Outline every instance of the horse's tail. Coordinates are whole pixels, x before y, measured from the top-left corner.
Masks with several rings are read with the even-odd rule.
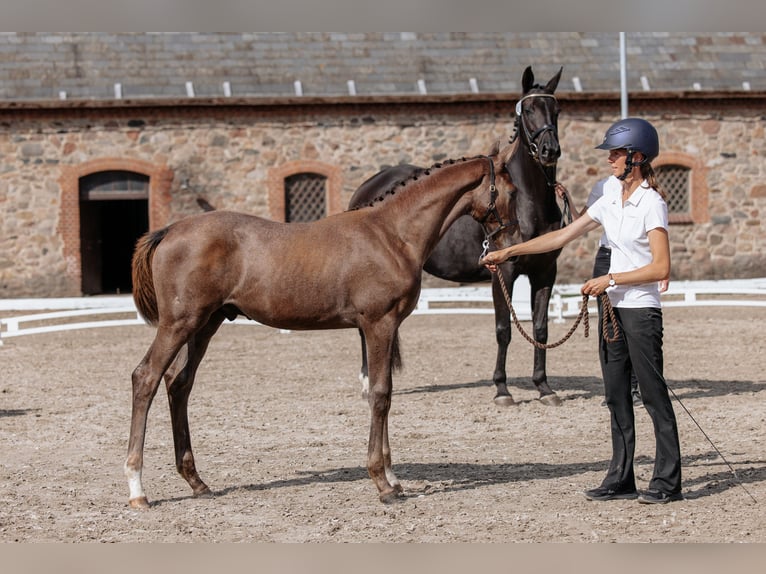
[[[162,229],[144,234],[138,241],[132,259],[132,270],[133,298],[138,311],[147,323],[151,325],[156,325],[159,317],[156,294],[153,283],[152,262],[154,251],[170,229],[167,227]]]
[[[392,372],[397,372],[401,370],[403,366],[403,362],[400,349],[399,331],[397,330],[395,333],[393,342],[392,355],[391,366]]]

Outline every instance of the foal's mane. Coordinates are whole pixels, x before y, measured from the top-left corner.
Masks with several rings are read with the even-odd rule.
[[[429,168],[417,168],[410,177],[398,181],[393,184],[386,190],[382,192],[369,202],[349,209],[350,212],[364,208],[373,207],[379,204],[389,197],[394,195],[399,192],[404,192],[409,190],[415,182],[417,182],[424,177],[432,176],[438,170],[444,167],[454,165],[459,163],[492,156],[497,154],[499,150],[499,142],[495,142],[488,156],[480,155],[467,158],[463,157],[456,159],[449,159],[435,163]]]

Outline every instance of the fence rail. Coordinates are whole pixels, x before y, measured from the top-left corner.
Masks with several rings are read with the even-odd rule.
[[[0,311],[46,311],[0,318],[0,346],[5,339],[19,336],[91,328],[145,324],[129,296],[120,296],[42,299],[0,300]],[[679,281],[671,283],[671,287],[662,297],[662,307],[733,306],[766,307],[766,278],[753,279],[710,281]],[[493,314],[491,287],[486,286],[423,289],[417,307],[412,314]],[[555,285],[549,304],[549,318],[556,322],[563,322],[569,317],[575,317],[579,312],[581,302],[580,285]],[[531,296],[528,281],[521,279],[514,284],[513,303],[518,318],[523,321],[531,319]],[[76,321],[82,317],[97,317],[106,315],[129,315],[123,318]],[[257,325],[255,321],[239,318],[231,323]],[[592,298],[589,302],[589,313],[596,313],[596,301]]]

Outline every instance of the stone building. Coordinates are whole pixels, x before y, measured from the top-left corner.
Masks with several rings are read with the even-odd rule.
[[[200,211],[200,202],[280,220],[307,220],[342,211],[356,187],[383,166],[406,162],[420,165],[486,152],[495,140],[508,140],[524,67],[531,65],[540,84],[565,67],[557,95],[562,108],[558,126],[563,151],[557,174],[582,205],[593,182],[607,172],[604,154],[593,149],[610,123],[620,118],[619,34],[615,33],[225,33],[61,33],[1,33],[0,48],[0,298],[28,296],[69,296],[130,291],[129,265],[134,241],[144,232]],[[626,40],[630,115],[646,117],[659,128],[662,152],[655,163],[670,194],[673,280],[766,276],[765,242],[766,178],[764,118],[766,107],[766,34],[629,33]],[[559,282],[579,282],[590,274],[598,236],[594,233],[565,248],[559,259]]]

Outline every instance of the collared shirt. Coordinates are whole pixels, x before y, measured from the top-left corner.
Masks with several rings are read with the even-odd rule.
[[[652,255],[649,244],[648,232],[656,228],[668,229],[668,216],[667,205],[658,192],[644,180],[623,205],[622,196],[622,182],[612,175],[604,184],[603,196],[587,209],[588,215],[602,225],[609,245],[612,250],[611,257],[610,273],[619,273],[635,270],[652,262]],[[618,285],[607,290],[613,306],[626,308],[661,307],[658,282],[633,285]]]
[[[610,178],[605,178],[596,182],[593,186],[585,204],[587,208],[594,204],[597,200],[603,196],[604,184]],[[603,232],[599,240],[599,247],[608,247],[609,244],[605,234]]]

